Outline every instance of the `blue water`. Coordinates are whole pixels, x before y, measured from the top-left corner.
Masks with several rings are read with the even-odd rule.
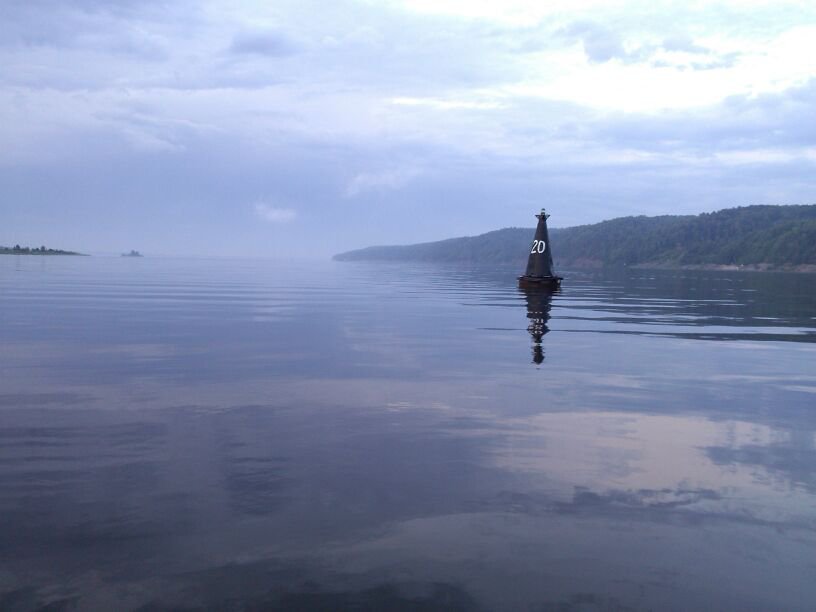
[[[517,270],[349,263],[283,264],[264,261],[3,256],[0,267],[0,610],[66,609],[501,610],[735,609],[813,610],[816,601],[816,277],[802,275],[676,271],[568,272],[560,294],[521,293],[514,284]]]

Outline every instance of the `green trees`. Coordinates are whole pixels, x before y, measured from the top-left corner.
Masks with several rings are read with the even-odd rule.
[[[5,254],[28,255],[80,255],[80,253],[49,248],[45,247],[44,245],[39,247],[23,247],[17,244],[13,247],[0,246],[0,255]]]
[[[816,264],[816,205],[778,206],[759,205],[728,209],[692,216],[623,217],[595,224],[550,230],[556,265],[636,265],[641,264],[676,265],[726,264],[741,265],[766,263],[777,265]],[[373,247],[337,255],[337,260],[380,260],[453,262],[487,264],[500,263],[524,263],[535,230],[523,228],[506,228],[474,237],[457,238],[436,242],[394,247]]]

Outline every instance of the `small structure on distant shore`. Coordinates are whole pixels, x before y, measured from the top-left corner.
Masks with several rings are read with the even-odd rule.
[[[143,257],[143,256],[140,252],[135,250],[132,250],[128,253],[124,253],[120,256],[125,257]]]
[[[562,278],[553,273],[553,262],[550,242],[548,234],[547,221],[549,216],[542,207],[541,212],[535,216],[539,219],[529,256],[525,274],[518,278],[520,288],[534,288],[557,289],[560,285]]]

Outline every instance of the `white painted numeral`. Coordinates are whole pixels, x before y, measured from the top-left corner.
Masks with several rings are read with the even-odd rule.
[[[532,248],[530,252],[532,254],[538,253],[540,254],[544,252],[546,248],[546,244],[545,241],[540,241],[536,239],[533,243]]]

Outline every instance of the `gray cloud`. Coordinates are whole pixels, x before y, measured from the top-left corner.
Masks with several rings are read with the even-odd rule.
[[[599,120],[586,119],[583,138],[599,141],[614,149],[624,148],[657,153],[675,152],[679,154],[708,156],[719,153],[772,149],[794,153],[797,149],[816,146],[816,124],[808,119],[816,102],[816,79],[812,79],[801,86],[778,93],[755,96],[743,95],[730,97],[720,105],[702,110],[674,111],[651,116],[625,115],[609,116]]]
[[[234,36],[231,44],[229,48],[229,52],[237,54],[255,54],[265,56],[282,56],[289,55],[295,52],[296,46],[290,39],[281,33],[273,30],[264,30],[262,31],[248,31],[240,32]]]
[[[649,68],[661,54],[678,54],[688,72],[740,58],[716,53],[687,35],[689,15],[663,17],[646,25],[657,33],[650,39],[637,36],[643,26],[625,13],[614,19],[554,18],[523,26],[441,16],[341,0],[335,3],[283,2],[251,12],[247,8],[208,13],[194,3],[33,2],[4,4],[0,28],[0,197],[3,209],[0,244],[24,242],[117,252],[134,244],[148,252],[237,254],[324,255],[371,243],[410,242],[477,233],[508,225],[530,225],[530,211],[552,202],[555,225],[572,225],[620,215],[705,211],[736,204],[810,202],[816,187],[814,167],[816,80],[774,93],[733,96],[715,105],[639,113],[592,108],[541,94],[516,93],[551,68],[547,54],[583,46],[591,69]],[[773,13],[783,28],[801,20],[801,14]],[[297,221],[283,225],[279,210],[297,210]],[[323,236],[317,246],[308,240],[317,233]]]
[[[590,22],[576,22],[565,30],[564,35],[575,37],[581,41],[586,55],[590,62],[602,63],[616,58],[621,59],[629,59],[629,54],[624,50],[622,38],[616,33],[596,23]]]
[[[663,40],[662,48],[668,51],[678,51],[695,54],[701,54],[705,55],[711,53],[711,50],[703,46],[694,43],[690,37],[681,35],[674,35]]]
[[[557,33],[559,37],[580,41],[587,59],[593,63],[605,63],[616,59],[624,64],[649,63],[655,68],[672,68],[682,70],[707,70],[732,67],[741,56],[739,52],[720,53],[696,43],[687,35],[677,34],[664,38],[660,44],[649,43],[631,46],[628,50],[624,44],[624,34],[608,28],[601,24],[590,21],[574,22]],[[662,52],[678,53],[694,57],[694,59],[681,60],[657,59]]]

